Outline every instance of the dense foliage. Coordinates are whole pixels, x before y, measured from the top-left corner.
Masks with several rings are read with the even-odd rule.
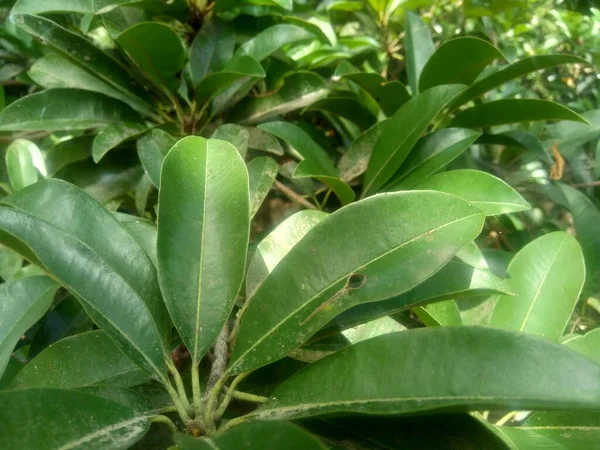
[[[600,250],[598,196],[600,119],[598,63],[600,11],[583,1],[271,0],[21,0],[0,2],[6,18],[0,29],[0,142],[4,155],[0,175],[0,447],[4,449],[425,449],[592,449],[600,442]]]

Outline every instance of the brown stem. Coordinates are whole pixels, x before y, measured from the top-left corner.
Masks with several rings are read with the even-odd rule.
[[[316,206],[308,201],[291,189],[286,186],[282,183],[277,180],[276,179],[274,185],[285,195],[291,200],[309,209],[313,209],[314,210],[318,209]]]

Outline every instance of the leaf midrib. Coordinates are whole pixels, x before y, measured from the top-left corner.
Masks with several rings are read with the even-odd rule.
[[[88,434],[76,440],[69,442],[62,446],[56,450],[70,450],[78,447],[99,437],[107,436],[111,436],[115,432],[121,429],[130,425],[136,424],[143,421],[149,421],[150,419],[146,416],[140,416],[108,426],[102,428],[94,432]]]

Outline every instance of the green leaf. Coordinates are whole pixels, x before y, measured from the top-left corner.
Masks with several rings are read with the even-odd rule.
[[[412,188],[453,161],[475,142],[481,133],[473,130],[458,128],[446,128],[427,135],[419,140],[389,184],[389,190],[403,190]]]
[[[196,91],[196,98],[199,104],[203,104],[209,101],[222,90],[229,87],[237,81],[244,79],[256,79],[265,77],[265,72],[261,64],[250,56],[239,56],[230,61],[221,71],[206,76],[199,84]]]
[[[581,247],[575,238],[564,232],[552,232],[531,242],[518,252],[509,265],[507,271],[516,295],[512,297],[501,296],[497,302],[490,321],[490,326],[511,330],[516,330],[539,335],[557,341],[562,335],[581,292],[585,277],[585,267]]]
[[[448,85],[446,86],[439,86],[426,91],[415,97],[402,106],[386,124],[380,137],[377,141],[373,150],[365,177],[363,188],[363,197],[377,192],[394,174],[400,167],[419,138],[431,122],[451,99],[463,90],[463,85]]]
[[[5,156],[6,168],[12,189],[16,191],[25,187],[38,181],[39,175],[46,175],[46,170],[42,153],[35,143],[27,140],[20,139],[16,139],[7,147]]]
[[[283,18],[286,22],[297,25],[312,33],[316,36],[320,37],[321,41],[334,47],[337,45],[337,36],[331,23],[326,19],[313,15],[308,15],[306,16],[284,16]]]
[[[219,71],[232,59],[235,43],[235,38],[233,30],[229,25],[214,20],[205,24],[195,38],[190,49],[190,72],[192,81],[192,85],[195,89],[205,77],[211,73]]]
[[[357,304],[379,301],[408,291],[440,270],[460,248],[479,234],[484,219],[480,211],[457,197],[435,192],[405,192],[377,196],[350,205],[335,212],[313,227],[297,245],[293,247],[257,289],[242,320],[229,370],[232,374],[256,368],[281,358],[304,342],[323,326],[339,314]],[[287,302],[279,302],[284,294]]]
[[[29,95],[18,100],[6,107],[0,114],[0,131],[46,131],[69,130],[80,130],[103,127],[112,123],[125,121],[134,122],[139,120],[137,114],[125,104],[105,96],[91,92],[72,89],[53,89]]]
[[[115,213],[116,218],[122,225],[134,238],[146,253],[156,267],[158,266],[156,253],[157,229],[156,225],[152,222],[148,220],[142,219],[140,217],[121,213]]]
[[[567,449],[592,449],[600,440],[600,413],[596,412],[538,412],[529,417],[525,424],[516,429],[532,432],[546,437],[562,445]]]
[[[23,259],[18,253],[11,249],[5,246],[0,244],[0,277],[5,281],[11,280],[14,276],[18,274],[21,269],[23,265]]]
[[[147,415],[137,413],[130,407],[86,393],[59,389],[26,389],[0,392],[0,401],[4,407],[0,411],[0,421],[3,425],[4,432],[0,435],[0,448],[45,449],[102,450],[108,449],[123,450],[129,448],[143,436],[150,429],[150,419]],[[36,429],[35,434],[30,431]]]
[[[266,29],[251,39],[242,44],[235,54],[237,56],[245,55],[250,56],[256,60],[261,61],[286,45],[308,40],[315,38],[315,35],[303,28],[298,26],[287,24],[279,24]]]
[[[26,331],[38,321],[48,310],[59,286],[54,281],[47,277],[30,277],[19,280],[4,282],[0,287],[0,315],[2,319],[0,323],[0,378],[4,372],[13,351],[17,343]]]
[[[361,103],[357,97],[349,96],[343,96],[341,97],[329,97],[318,100],[311,105],[306,111],[320,111],[333,114],[343,118],[355,124],[363,129],[367,129],[376,124],[377,120],[368,108]]]
[[[267,157],[257,157],[250,162],[247,166],[249,177],[250,209],[250,218],[253,218],[269,192],[275,180],[278,173],[278,165],[274,159]]]
[[[301,128],[293,124],[280,121],[282,122],[270,122],[264,123],[258,126],[259,129],[270,133],[285,141],[291,146],[304,158],[294,171],[293,178],[308,178],[310,177],[318,179],[330,187],[343,204],[348,204],[354,200],[354,192],[348,185],[339,178],[339,172],[324,150]]]
[[[380,104],[382,110],[387,117],[391,116],[404,104],[408,101],[411,97],[404,85],[397,81],[392,81],[388,82],[378,74],[372,73],[350,73],[343,76],[344,79],[348,79],[354,82],[363,88],[376,102]]]
[[[247,298],[251,298],[254,294],[259,286],[287,254],[306,234],[315,225],[327,217],[328,214],[322,211],[312,210],[303,210],[292,215],[281,223],[259,243],[248,267],[246,279],[246,294]]]
[[[568,339],[563,342],[564,345],[582,354],[600,365],[600,329],[595,329],[585,334],[584,336],[580,335]]]
[[[423,22],[418,15],[411,12],[406,13],[405,35],[406,63],[408,80],[413,96],[419,92],[419,80],[424,67],[435,50],[433,41],[430,30]]]
[[[416,186],[416,190],[431,190],[445,192],[465,199],[483,211],[486,216],[491,216],[527,210],[531,209],[530,205],[522,198],[520,194],[502,180],[492,175],[482,171],[465,169],[445,172],[431,176]]]
[[[454,300],[448,300],[436,303],[421,307],[417,307],[414,311],[420,319],[427,327],[446,326],[460,326],[462,323],[459,308]]]
[[[196,439],[188,435],[180,434],[175,434],[175,441],[181,450],[253,450],[259,448],[267,448],[291,450],[324,450],[328,448],[319,441],[316,437],[294,424],[287,422],[254,421],[233,428],[213,438],[202,438]]]
[[[118,44],[138,67],[145,76],[159,85],[165,84],[169,89],[178,86],[174,76],[183,69],[184,62],[184,49],[180,39],[172,28],[166,24],[155,22],[144,22],[134,25],[123,32],[115,39]]]
[[[5,244],[14,247],[28,258],[37,261],[79,299],[90,317],[112,338],[120,349],[147,373],[160,380],[165,377],[163,344],[170,329],[170,323],[161,297],[154,266],[141,247],[107,210],[79,189],[67,183],[56,180],[43,180],[3,199],[4,206],[0,206],[0,228],[3,232],[0,236]]]
[[[348,182],[358,177],[366,172],[369,160],[373,149],[383,130],[384,125],[387,121],[383,121],[378,123],[359,136],[350,146],[347,151],[340,159],[338,163],[338,168],[340,172],[340,177],[343,181]]]
[[[421,92],[435,86],[447,84],[461,84],[470,85],[489,64],[495,60],[504,58],[501,52],[490,43],[481,39],[470,37],[460,37],[448,41],[439,47],[429,59],[423,69],[419,81],[419,88]]]
[[[570,109],[562,105],[551,101],[538,99],[504,99],[481,104],[464,110],[458,113],[451,122],[450,126],[470,128],[489,127],[500,125],[532,121],[561,120],[567,120],[577,122],[587,123],[584,118]]]
[[[451,299],[466,298],[498,294],[513,295],[512,290],[507,282],[493,275],[489,271],[477,269],[459,262],[451,261],[433,276],[406,293],[381,301],[356,306],[341,314],[331,321],[325,328],[331,328],[344,329],[371,320],[405,311],[411,308]]]
[[[246,158],[248,149],[249,137],[250,133],[247,128],[236,124],[225,124],[218,127],[211,136],[211,139],[219,139],[230,143],[237,149],[243,159]]]
[[[346,11],[350,12],[360,10],[364,8],[363,2],[359,0],[323,0],[319,5],[316,10],[337,11]]]
[[[597,230],[600,224],[600,212],[593,202],[581,192],[575,188],[561,183],[559,187],[567,199],[569,208],[573,217],[574,225],[578,240],[581,244],[586,264],[586,292],[593,294],[600,292],[600,235]]]
[[[600,403],[599,366],[563,346],[535,336],[479,327],[439,327],[412,330],[389,334],[365,341],[342,350],[311,365],[283,383],[253,415],[257,418],[274,420],[298,418],[337,413],[356,413],[397,415],[449,410],[561,409],[584,410],[598,409]],[[398,373],[402,373],[402,383],[398,382]]]
[[[568,450],[567,448],[556,442],[531,430],[527,430],[520,427],[510,427],[508,426],[500,427],[489,424],[490,428],[494,429],[496,433],[504,442],[509,450],[527,450],[534,449],[557,450]]]
[[[230,314],[244,277],[249,230],[249,207],[248,176],[245,165],[237,150],[231,144],[217,140],[209,140],[199,137],[188,137],[179,141],[166,157],[163,166],[159,199],[158,239],[157,244],[160,281],[164,298],[174,323],[191,354],[193,363],[197,363],[214,342]]]
[[[67,140],[59,142],[51,147],[46,154],[45,163],[48,176],[53,176],[61,169],[74,163],[85,160],[91,157],[92,151],[93,136],[78,136]]]
[[[68,12],[84,14],[103,14],[121,6],[135,5],[137,3],[141,3],[141,0],[45,0],[42,2],[35,0],[18,0],[13,8],[12,13],[44,14],[47,13],[64,13]]]
[[[102,81],[94,84],[95,88],[91,89],[109,95],[111,94],[99,86],[104,83],[116,90],[128,99],[126,102],[136,109],[150,113],[153,107],[141,99],[147,97],[147,93],[123,67],[119,62],[98,48],[91,42],[79,35],[71,32],[52,21],[43,17],[24,14],[12,15],[14,21],[22,28],[30,34],[46,43],[61,55]],[[75,77],[79,77],[80,71],[73,71],[63,64],[65,71],[60,78],[68,78],[71,74]],[[85,78],[82,82],[89,83],[89,79]],[[58,66],[53,72],[62,68]]]
[[[93,144],[92,154],[94,162],[98,162],[111,150],[129,140],[137,137],[146,132],[148,129],[145,125],[138,123],[117,122],[109,125],[101,131],[94,139]]]
[[[248,148],[273,154],[279,156],[284,156],[284,150],[276,137],[255,127],[244,127],[249,133],[248,144]]]
[[[561,154],[567,158],[582,148],[584,144],[596,139],[600,136],[600,110],[594,110],[585,112],[581,115],[588,123],[578,123],[569,121],[559,122],[553,125],[547,125],[546,128],[552,136],[552,140],[545,146],[548,148],[556,142],[560,150]]]
[[[49,346],[23,368],[11,384],[11,388],[54,388],[73,389],[88,386],[101,386],[130,387],[147,381],[148,377],[129,359],[119,350],[105,332],[97,330],[65,338]]]
[[[573,55],[560,54],[554,55],[544,55],[528,57],[510,64],[499,70],[474,82],[469,88],[452,102],[450,108],[454,109],[508,82],[522,77],[528,74],[548,68],[563,64],[588,64],[585,60]]]
[[[274,116],[283,115],[296,110],[301,109],[326,96],[328,91],[322,78],[314,73],[308,72],[297,72],[285,78],[285,83],[282,88],[271,95],[254,98],[249,98],[243,101],[236,109],[233,113],[231,119],[236,122],[244,124],[253,124],[262,122]]]
[[[158,129],[153,129],[148,133],[141,137],[137,142],[137,153],[144,169],[152,181],[155,187],[160,187],[160,174],[163,161],[168,152],[175,144],[177,140],[164,130]]]

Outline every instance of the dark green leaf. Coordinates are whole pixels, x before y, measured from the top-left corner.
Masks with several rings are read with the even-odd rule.
[[[465,88],[460,85],[448,85],[446,86],[439,86],[426,91],[404,104],[384,126],[382,133],[373,150],[365,177],[363,189],[363,197],[377,192],[394,174],[400,167],[419,138],[433,120],[449,101]]]
[[[91,157],[93,136],[79,136],[58,143],[51,147],[46,154],[45,163],[48,176],[53,176],[61,169],[73,163],[85,160]]]
[[[565,329],[581,292],[585,277],[585,267],[581,247],[575,238],[564,232],[553,232],[531,242],[518,252],[510,263],[507,271],[516,295],[511,297],[501,296],[496,305],[490,321],[491,326],[541,335],[548,339],[558,341]]]
[[[548,100],[532,99],[505,99],[482,104],[469,108],[458,113],[451,122],[451,126],[470,128],[488,127],[506,124],[533,121],[560,120],[566,120],[586,123],[586,119],[565,106]]]
[[[150,417],[137,413],[129,407],[86,393],[57,389],[26,389],[0,392],[0,401],[4,407],[0,410],[0,420],[4,431],[0,436],[0,447],[8,449],[16,448],[29,449],[62,449],[85,450],[127,449],[142,437],[150,428]],[[46,424],[52,426],[40,426],[40,422]]]
[[[173,321],[192,356],[193,363],[197,363],[214,342],[230,314],[237,294],[243,281],[249,232],[249,207],[248,176],[245,165],[237,150],[231,144],[217,140],[209,140],[199,137],[188,137],[179,141],[166,157],[161,175],[157,248],[158,252],[159,273],[163,295]]]
[[[205,24],[195,38],[190,49],[190,69],[193,88],[197,87],[204,78],[211,73],[219,71],[232,59],[235,43],[235,37],[232,28],[225,24],[214,20]]]
[[[138,156],[146,172],[156,188],[160,187],[160,172],[164,158],[177,141],[177,140],[164,130],[158,129],[153,129],[137,141],[137,150]]]
[[[62,13],[69,12],[84,14],[102,14],[108,12],[113,9],[122,6],[133,5],[142,1],[140,0],[45,0],[42,2],[35,0],[18,0],[13,8],[12,12],[17,13],[40,14],[62,12]]]
[[[156,249],[157,235],[157,226],[152,222],[139,217],[121,213],[115,213],[116,217],[123,226],[134,238],[146,253],[156,267],[158,266],[157,261]]]
[[[118,349],[108,335],[102,331],[92,331],[63,339],[51,345],[32,360],[22,369],[11,384],[11,388],[56,388],[73,389],[88,386],[101,386],[128,387],[145,382],[149,379],[139,368]]]
[[[296,348],[337,315],[357,304],[382,300],[408,291],[440,270],[459,249],[478,235],[483,223],[483,216],[479,210],[456,197],[436,192],[405,192],[377,196],[348,206],[337,211],[313,227],[270,273],[256,291],[243,318],[230,365],[229,371],[235,373],[256,368],[278,359]],[[285,303],[279,302],[283,295],[286,299]]]
[[[109,125],[96,136],[93,142],[93,147],[92,154],[94,162],[98,162],[111,150],[125,142],[142,134],[147,131],[147,127],[145,125],[138,123],[117,122]]]
[[[231,61],[220,71],[207,76],[201,81],[196,90],[196,99],[201,104],[209,101],[222,90],[229,87],[237,81],[245,79],[256,79],[265,77],[265,73],[261,64],[250,56],[238,56]]]
[[[565,347],[535,336],[479,327],[439,327],[393,333],[365,341],[342,350],[311,365],[285,382],[273,392],[268,401],[253,414],[256,418],[278,420],[336,413],[358,413],[399,415],[440,410],[555,409],[592,410],[600,406],[599,366]],[[401,372],[402,382],[397,381]]]
[[[411,12],[406,12],[405,36],[406,62],[408,79],[413,95],[416,95],[419,91],[419,80],[424,67],[435,50],[434,45],[429,28],[425,25],[418,15]]]
[[[499,178],[485,172],[465,169],[445,172],[430,177],[416,186],[415,189],[441,191],[463,198],[482,210],[486,216],[491,216],[527,210],[531,209],[530,205],[511,187]]]
[[[334,47],[337,45],[337,36],[331,22],[315,15],[308,15],[306,16],[284,16],[284,20],[289,23],[299,26],[314,34],[316,36],[320,37],[321,41]]]
[[[321,111],[339,116],[357,125],[363,129],[367,129],[373,126],[377,121],[375,116],[355,97],[329,97],[315,101],[306,111]]]
[[[400,82],[396,81],[387,82],[384,78],[377,74],[373,73],[351,73],[343,76],[343,78],[351,80],[360,86],[371,95],[376,102],[380,104],[382,110],[386,116],[392,116],[402,105],[408,101],[411,97],[407,90]]]
[[[51,89],[24,97],[7,106],[0,114],[0,131],[36,131],[77,130],[102,127],[112,123],[125,121],[134,122],[139,120],[137,114],[125,104],[105,96],[91,92],[72,89]]]
[[[591,449],[595,447],[600,440],[600,413],[596,412],[589,413],[585,412],[540,412],[532,415],[519,430],[524,430],[536,433],[546,437],[560,444],[564,445],[564,449]]]
[[[259,157],[252,160],[247,166],[249,177],[250,209],[250,217],[252,218],[256,213],[269,192],[276,178],[278,171],[278,165],[274,159],[267,157]]]
[[[0,287],[0,315],[2,319],[0,323],[0,377],[1,377],[16,345],[26,331],[38,321],[48,310],[59,286],[54,281],[47,277],[29,277],[19,280],[4,282]]]

